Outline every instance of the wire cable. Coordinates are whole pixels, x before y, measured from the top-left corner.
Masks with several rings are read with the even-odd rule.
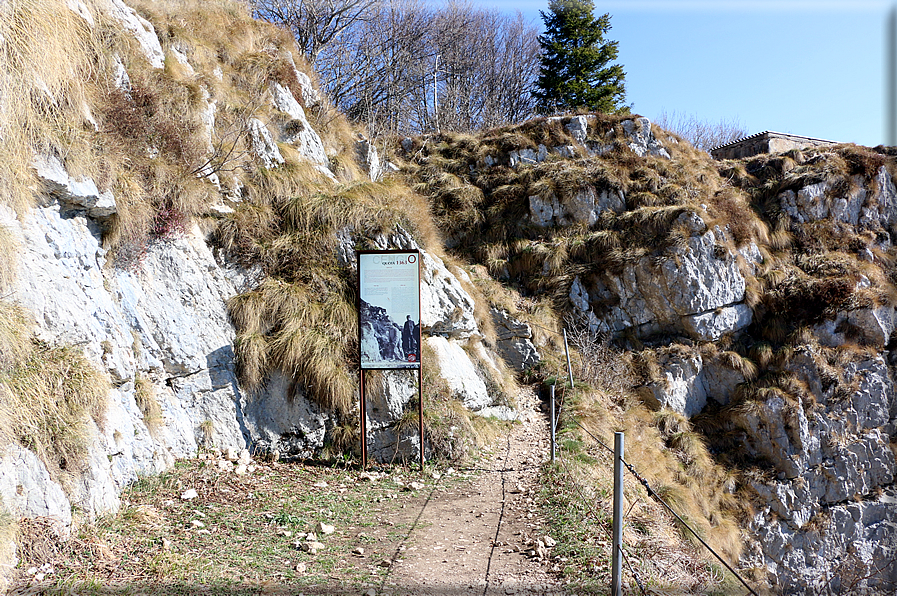
[[[642,594],[646,594],[646,589],[642,584],[639,575],[633,567],[625,550],[622,543],[619,550],[623,556],[623,558],[630,570],[637,585],[642,593]]]
[[[640,475],[625,459],[620,458],[626,468],[645,488],[649,495],[659,503],[683,526],[688,529],[707,550],[735,576],[751,595],[758,596],[756,592],[736,570],[727,562],[680,516],[653,490],[645,478]],[[610,452],[615,453],[612,449],[587,429],[574,417],[573,420],[575,424],[600,445]],[[556,331],[534,323],[527,323],[560,337],[562,335]],[[559,422],[560,412],[564,400],[562,399],[556,415]],[[566,396],[566,386],[562,386],[562,398]]]
[[[645,478],[640,475],[625,459],[621,458],[622,462],[627,469],[644,487],[650,496],[665,508],[679,523],[690,531],[705,548],[732,573],[753,596],[758,596],[745,579],[708,544],[704,540],[692,527],[667,504],[663,498],[655,492]],[[593,434],[578,421],[574,419],[574,423],[596,442],[613,453],[613,450],[609,448],[606,444]]]
[[[569,468],[563,458],[557,458],[564,468],[582,502],[583,502],[591,515],[593,519],[598,519],[598,515],[592,506],[590,502],[583,493],[578,483],[576,482],[571,470]],[[643,596],[647,596],[647,593],[639,578],[631,565],[627,563],[632,573],[636,583],[640,589]],[[604,530],[611,542],[613,543],[612,536],[607,529]],[[621,550],[625,559],[625,551]]]

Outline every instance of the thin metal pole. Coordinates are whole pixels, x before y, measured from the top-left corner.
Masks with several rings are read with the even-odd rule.
[[[550,385],[550,441],[551,455],[550,460],[553,465],[555,463],[556,455],[556,450],[555,411],[555,384]]]
[[[419,384],[418,382],[419,405],[419,425],[420,447],[420,462],[421,472],[423,472],[425,459],[424,444],[424,431],[423,414],[422,391],[422,364],[418,368]]]
[[[622,515],[623,481],[624,432],[615,432],[614,439],[614,487],[612,541],[612,577],[611,596],[622,596],[621,574],[622,570]]]
[[[360,418],[361,440],[361,452],[362,468],[366,470],[367,464],[366,410],[365,397],[364,368],[359,368],[360,380],[359,384],[360,392]]]
[[[573,375],[568,344],[566,327],[563,331],[564,341],[564,345],[565,351],[568,370],[569,381],[571,392],[574,387]]]

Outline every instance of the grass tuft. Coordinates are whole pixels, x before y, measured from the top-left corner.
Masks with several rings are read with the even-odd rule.
[[[162,410],[157,398],[154,386],[150,380],[138,375],[135,381],[135,400],[138,407],[141,412],[144,424],[146,425],[151,435],[155,436],[163,425],[164,421],[162,414]]]
[[[5,305],[0,313],[0,327],[3,331],[0,379],[0,437],[8,438],[33,451],[44,462],[54,479],[68,485],[85,466],[90,434],[89,421],[103,426],[109,382],[107,377],[99,372],[75,348],[51,346],[37,340],[25,339],[28,334],[24,315],[19,308]]]

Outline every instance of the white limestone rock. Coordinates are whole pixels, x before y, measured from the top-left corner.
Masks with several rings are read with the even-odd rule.
[[[17,445],[7,445],[0,452],[0,496],[4,505],[14,516],[30,518],[39,517],[50,517],[67,527],[72,520],[71,505],[62,487],[51,479],[49,473],[44,465],[34,453]]]
[[[104,8],[107,13],[115,19],[136,38],[140,47],[149,63],[154,68],[160,69],[164,67],[164,53],[154,28],[150,22],[138,15],[134,9],[128,6],[121,0],[104,0],[105,4]]]
[[[578,144],[584,144],[588,136],[588,118],[582,115],[571,117],[570,122],[565,127]]]
[[[376,182],[382,178],[385,171],[385,166],[381,161],[375,145],[367,140],[361,140],[355,143],[356,156],[363,169],[368,173],[370,180]]]
[[[130,93],[131,89],[131,82],[129,76],[123,63],[118,55],[114,55],[113,72],[113,81],[115,86],[126,93]]]
[[[186,73],[191,76],[195,74],[195,71],[189,61],[188,56],[188,47],[177,44],[171,46],[169,50],[172,56],[183,68]]]
[[[536,347],[532,342],[532,330],[528,324],[513,317],[506,310],[493,308],[490,309],[497,337],[497,348],[502,357],[511,369],[516,372],[520,372],[536,365],[542,359]]]
[[[641,117],[633,120],[624,120],[621,125],[625,136],[629,141],[627,146],[640,157],[647,155],[668,159],[672,159],[664,147],[655,137],[651,129],[651,122],[646,118]]]
[[[777,505],[756,514],[749,527],[763,547],[760,563],[766,567],[772,591],[783,594],[886,594],[891,592],[897,576],[897,559],[893,556],[897,549],[897,497],[893,488],[887,488],[878,496],[858,502],[847,502],[826,509],[822,518],[829,520],[818,531],[802,531],[796,525],[793,512],[787,512],[787,517],[782,517],[778,510],[785,508]],[[805,508],[799,503],[795,503],[802,515]]]
[[[207,106],[200,112],[200,119],[202,123],[207,147],[207,151],[211,154],[215,152],[214,139],[214,133],[215,119],[217,111],[217,100],[210,99],[210,94],[203,88],[203,96]]]
[[[702,341],[716,341],[727,333],[743,329],[751,323],[753,314],[752,310],[746,304],[740,303],[732,306],[721,307],[714,310],[694,315],[687,315],[682,318],[682,325],[684,329],[692,338]]]
[[[493,401],[484,382],[478,373],[475,366],[459,342],[436,336],[426,338],[425,343],[430,347],[434,354],[442,377],[448,384],[453,396],[463,403],[468,409],[476,411],[491,405]]]
[[[698,340],[712,340],[730,332],[737,332],[751,323],[753,313],[743,303],[746,283],[734,255],[722,247],[726,232],[718,227],[703,234],[691,236],[684,247],[676,249],[673,256],[658,263],[647,256],[632,264],[627,264],[621,275],[606,275],[592,280],[590,285],[579,284],[579,303],[586,295],[590,301],[600,301],[602,309],[595,309],[597,330],[615,335],[632,326],[639,333],[654,333],[664,329],[686,333]],[[577,307],[584,312],[591,312],[581,304]]]
[[[560,212],[561,208],[555,193],[550,193],[548,197],[543,197],[539,195],[535,195],[529,196],[529,202],[530,218],[535,225],[541,227],[547,227],[553,224],[556,212]]]
[[[622,192],[616,189],[603,189],[599,194],[591,184],[581,187],[574,195],[560,199],[552,192],[546,197],[535,195],[529,197],[530,216],[533,223],[540,227],[547,227],[552,225],[567,226],[577,223],[589,225],[594,225],[603,211],[610,210],[619,213],[625,211],[625,198]]]
[[[286,52],[286,58],[292,67],[293,72],[301,88],[302,101],[306,108],[311,108],[321,103],[321,96],[319,92],[314,86],[309,76],[297,68],[292,53]]]
[[[883,347],[889,342],[891,335],[897,326],[897,319],[894,308],[888,304],[876,307],[862,308],[837,313],[834,319],[830,319],[814,325],[812,329],[822,345],[829,347],[836,347],[846,343],[848,339],[844,332],[849,328],[863,344],[872,346]]]
[[[173,464],[176,457],[186,457],[196,453],[197,445],[186,413],[180,410],[172,414],[168,395],[158,390],[156,397],[162,409],[162,423],[153,436],[144,423],[142,415],[135,401],[133,382],[111,390],[107,404],[106,419],[99,439],[106,453],[111,454],[109,473],[117,487],[124,487],[136,481],[139,477],[163,472]]]
[[[118,492],[125,487],[117,486],[111,471],[112,464],[109,460],[108,454],[102,442],[98,441],[101,433],[94,423],[89,424],[90,439],[88,439],[87,464],[84,471],[72,485],[69,489],[68,496],[73,503],[77,503],[79,507],[88,519],[92,520],[104,514],[113,514],[119,511],[121,504]]]
[[[273,104],[276,109],[286,114],[291,118],[297,120],[305,120],[305,114],[303,108],[295,98],[289,89],[276,82],[271,82],[271,92]]]
[[[753,488],[768,505],[751,523],[751,530],[758,541],[761,563],[768,568],[775,592],[828,590],[818,580],[825,570],[836,576],[835,569],[823,561],[845,561],[861,570],[872,592],[885,578],[897,575],[893,556],[897,524],[897,509],[892,486],[897,468],[887,434],[881,431],[892,417],[894,384],[882,357],[847,364],[835,379],[830,370],[821,370],[811,349],[801,348],[787,365],[787,371],[806,384],[819,403],[811,416],[805,415],[802,402],[788,402],[778,397],[754,405],[752,413],[739,413],[735,417],[747,434],[747,449],[772,461],[779,472],[779,480],[771,483],[753,482]],[[871,561],[883,556],[876,565],[883,572],[875,573]],[[817,527],[806,532],[802,529],[815,520]],[[838,388],[851,387],[846,395]]]
[[[817,221],[829,217],[837,221],[857,226],[867,195],[862,176],[857,175],[852,177],[850,186],[846,195],[842,197],[831,197],[832,186],[825,181],[805,186],[796,192],[789,190],[782,193],[778,197],[783,211],[798,223]]]
[[[847,224],[854,225],[858,224],[861,211],[867,197],[867,191],[863,182],[862,176],[856,175],[851,178],[851,184],[845,197],[836,197],[832,200],[830,208],[830,214],[833,219]]]
[[[232,345],[235,333],[224,301],[236,294],[236,288],[217,264],[199,229],[194,226],[187,234],[148,247],[142,266],[136,270],[118,270],[115,274],[116,297],[127,320],[139,335],[144,353],[155,360],[147,364],[159,366],[168,376],[189,375],[203,370],[230,367],[233,358]]]
[[[890,174],[885,166],[881,166],[878,171],[874,180],[874,186],[876,190],[874,198],[874,204],[878,214],[879,226],[888,229],[897,224],[897,188]]]
[[[276,371],[270,375],[262,392],[257,396],[247,399],[243,407],[245,423],[257,449],[269,452],[276,451],[283,455],[310,457],[323,445],[328,423],[331,419],[331,415],[306,397],[289,376]]]
[[[485,407],[475,412],[476,415],[485,418],[492,418],[503,421],[514,421],[521,420],[522,414],[518,411],[506,405],[499,405]]]
[[[189,434],[201,440],[205,447],[225,448],[229,447],[242,448],[249,444],[250,438],[244,424],[241,402],[242,397],[231,362],[233,352],[228,352],[226,361],[221,362],[207,369],[192,374],[171,378],[169,382],[189,421]]]
[[[235,293],[232,276],[219,267],[197,230],[180,238],[148,247],[139,269],[121,270],[105,268],[106,254],[100,245],[100,229],[82,212],[63,216],[53,194],[46,196],[45,207],[36,208],[20,222],[11,211],[2,210],[0,221],[14,236],[22,250],[21,266],[11,298],[35,315],[35,335],[53,344],[77,345],[94,365],[109,372],[114,385],[109,395],[106,426],[95,429],[86,473],[74,483],[70,498],[91,517],[118,508],[117,492],[142,474],[160,472],[173,464],[175,458],[195,455],[203,421],[213,419],[221,442],[246,446],[232,359],[233,330],[224,301]],[[164,420],[151,435],[134,400],[134,380],[138,374],[152,381]]]
[[[95,24],[94,18],[90,10],[82,0],[66,0],[67,7],[73,12],[78,15],[92,28]]]
[[[464,288],[458,278],[447,269],[441,259],[422,250],[421,256],[423,264],[421,294],[421,324],[422,332],[445,335],[452,338],[465,339],[480,333],[474,314],[474,300]]]
[[[797,223],[804,223],[821,220],[829,216],[829,207],[826,197],[829,186],[827,182],[821,182],[801,188],[796,194],[793,190],[788,190],[780,194],[778,198],[783,211],[787,214]]]
[[[100,192],[92,179],[84,177],[71,178],[61,161],[56,156],[36,156],[31,163],[48,193],[74,208],[85,209],[90,217],[100,219],[108,217],[116,213],[117,209],[114,197],[110,191]]]
[[[703,363],[699,355],[695,354],[677,354],[673,353],[663,355],[657,360],[662,372],[662,378],[641,389],[640,394],[646,405],[655,409],[667,408],[683,414],[688,417],[692,417],[700,413],[707,404],[707,395],[701,375]]]
[[[275,82],[271,84],[271,92],[274,105],[278,110],[288,115],[291,119],[285,123],[281,132],[281,140],[296,146],[300,154],[311,162],[323,167],[329,163],[322,140],[309,122],[302,107],[292,94],[289,89]]]
[[[373,460],[389,462],[398,461],[416,461],[420,453],[420,438],[417,424],[402,429],[398,424],[413,400],[417,399],[416,375],[408,371],[372,371],[366,375],[366,415],[368,434],[368,453]],[[425,455],[430,452],[429,444],[425,443]]]
[[[266,126],[258,118],[253,118],[249,120],[249,130],[251,145],[253,152],[265,168],[273,168],[286,162],[284,159]]]
[[[575,276],[570,288],[569,297],[571,302],[576,309],[583,313],[589,312],[591,309],[589,292],[585,288],[580,277],[579,276]]]
[[[752,445],[754,450],[774,463],[777,469],[789,480],[800,476],[806,463],[806,456],[810,451],[808,447],[819,444],[819,438],[811,435],[809,423],[803,408],[800,404],[791,403],[779,396],[775,396],[760,404],[754,410],[733,412],[733,419],[743,428],[753,440]]]
[[[701,372],[702,380],[707,397],[722,405],[727,405],[731,400],[737,389],[739,384],[744,383],[746,380],[742,373],[722,365],[716,362],[708,362],[704,361]]]
[[[577,154],[575,146],[571,145],[563,145],[561,146],[557,146],[552,149],[553,152],[559,155],[564,158],[571,159],[575,158]]]
[[[136,365],[131,347],[133,342],[128,324],[122,317],[117,305],[105,287],[103,269],[106,251],[100,247],[100,232],[90,220],[84,217],[63,217],[58,203],[35,209],[20,222],[9,210],[0,215],[0,220],[16,238],[21,249],[20,266],[12,299],[32,312],[37,323],[36,335],[49,343],[78,344],[88,358],[99,365],[108,362],[114,381],[119,382],[134,377]]]
[[[548,153],[547,148],[541,144],[535,150],[527,148],[523,148],[510,152],[508,157],[510,167],[516,168],[522,165],[534,165],[540,163],[546,159]]]

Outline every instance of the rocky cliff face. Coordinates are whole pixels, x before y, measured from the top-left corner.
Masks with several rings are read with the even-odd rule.
[[[65,18],[112,40],[109,53],[126,46],[132,53],[114,54],[110,71],[94,73],[134,110],[183,86],[196,93],[195,120],[177,134],[198,137],[199,156],[172,180],[173,188],[142,189],[143,183],[164,185],[152,176],[166,175],[170,151],[187,151],[164,140],[164,129],[130,141],[151,144],[114,157],[150,167],[135,180],[126,172],[90,173],[90,169],[64,162],[65,146],[46,146],[29,160],[35,204],[27,209],[0,208],[0,224],[14,249],[14,279],[3,298],[24,308],[30,317],[28,333],[48,345],[73,346],[112,382],[99,419],[87,421],[83,468],[68,481],[59,477],[32,451],[18,443],[0,445],[0,493],[4,507],[16,517],[48,517],[58,520],[61,533],[71,522],[74,508],[90,518],[119,509],[119,492],[142,475],[157,473],[203,449],[245,449],[306,458],[322,451],[337,427],[357,425],[357,405],[347,411],[331,407],[291,369],[268,368],[260,387],[246,391],[234,351],[237,334],[229,303],[273,277],[263,265],[229,257],[240,250],[222,247],[219,235],[209,233],[258,204],[259,176],[281,177],[289,188],[301,188],[288,172],[312,168],[308,184],[324,195],[352,182],[351,165],[340,182],[331,168],[345,155],[354,160],[354,141],[318,134],[305,111],[327,109],[308,76],[297,68],[290,47],[278,46],[283,37],[265,25],[251,22],[240,7],[232,7],[240,17],[225,26],[251,28],[263,46],[253,60],[274,60],[278,67],[264,72],[265,86],[240,89],[245,80],[226,69],[246,63],[220,62],[204,53],[204,41],[191,38],[188,30],[166,29],[164,9],[146,6],[142,16],[120,0],[63,4],[50,8],[73,12]],[[327,266],[352,280],[355,247],[368,242],[379,248],[420,248],[423,252],[422,322],[424,334],[444,348],[433,351],[441,361],[424,364],[446,372],[453,396],[475,410],[495,404],[499,397],[483,380],[502,368],[475,366],[462,346],[480,339],[473,298],[438,256],[439,246],[423,247],[411,234],[396,226],[374,237],[352,228],[322,241]],[[416,456],[420,439],[399,424],[416,390],[410,374],[398,372],[379,376],[371,389],[368,425],[371,456],[384,460]],[[146,230],[122,228],[142,206],[136,202],[143,191],[147,209],[155,210]],[[362,154],[371,179],[380,177],[383,169],[372,146]],[[88,124],[86,135],[96,135],[97,147],[109,139],[104,128]],[[187,208],[185,194],[199,192],[201,205]],[[195,18],[204,8],[190,5],[182,18]],[[243,92],[256,95],[243,106],[232,103]],[[456,364],[471,376],[457,384]],[[206,17],[217,19],[228,13],[213,7]]]
[[[685,414],[725,467],[742,470],[740,496],[755,508],[744,530],[748,549],[741,563],[767,571],[770,587],[775,593],[888,593],[895,588],[895,414],[897,406],[892,358],[894,320],[893,225],[895,214],[894,160],[887,152],[849,146],[714,165],[642,119],[577,117],[565,120],[547,119],[484,138],[476,154],[446,137],[416,146],[410,169],[425,179],[431,153],[458,178],[448,184],[427,182],[451,238],[473,258],[489,264],[490,273],[525,292],[563,295],[569,315],[597,336],[614,338],[638,360],[640,383],[631,390],[651,409]],[[451,208],[450,198],[464,194],[484,213],[478,223]]]

